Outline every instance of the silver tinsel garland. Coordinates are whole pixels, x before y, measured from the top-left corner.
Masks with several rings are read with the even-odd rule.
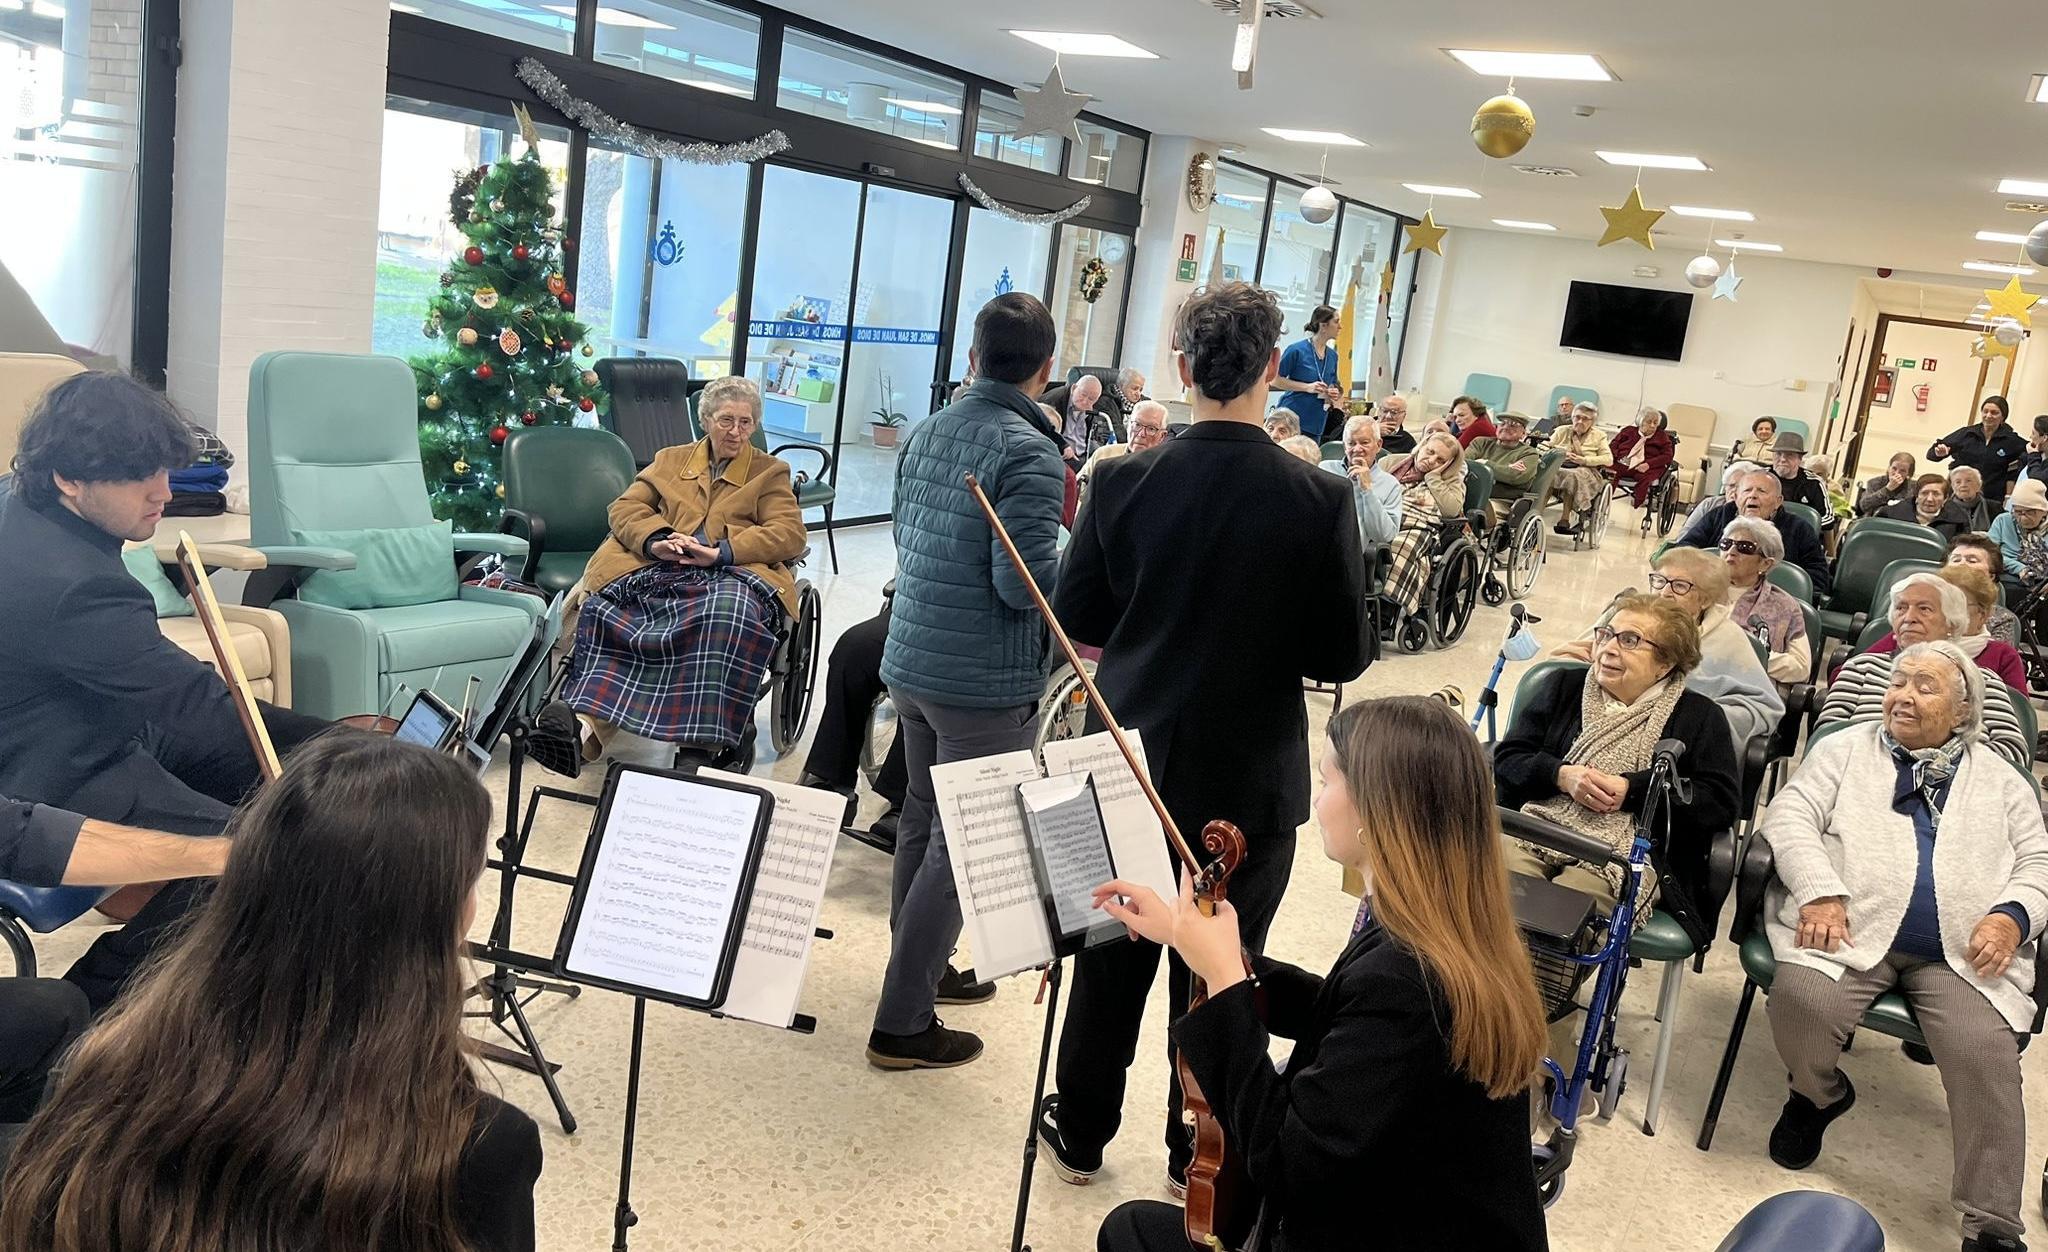
[[[586,129],[591,135],[643,157],[659,157],[697,164],[718,165],[755,162],[791,148],[790,140],[781,130],[772,130],[753,139],[733,144],[682,142],[651,135],[617,119],[571,93],[561,79],[536,60],[526,56],[516,64],[516,76],[548,104]]]
[[[1085,196],[1065,209],[1048,213],[1028,213],[1013,209],[996,200],[976,184],[966,172],[957,174],[957,182],[978,204],[1001,217],[1011,221],[1035,225],[1057,225],[1085,211],[1091,203],[1091,197]]]

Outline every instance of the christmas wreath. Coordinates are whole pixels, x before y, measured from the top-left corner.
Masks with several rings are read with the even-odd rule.
[[[1085,263],[1080,273],[1080,288],[1083,299],[1091,304],[1097,301],[1105,289],[1109,278],[1109,266],[1099,257],[1094,257]]]

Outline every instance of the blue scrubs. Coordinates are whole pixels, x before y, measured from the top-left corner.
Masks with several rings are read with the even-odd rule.
[[[1279,377],[1301,383],[1323,383],[1334,387],[1337,382],[1337,354],[1333,343],[1319,360],[1316,356],[1312,338],[1303,338],[1283,351],[1280,362]],[[1324,438],[1327,406],[1322,397],[1305,392],[1289,391],[1283,393],[1279,404],[1298,416],[1303,434],[1319,442]]]

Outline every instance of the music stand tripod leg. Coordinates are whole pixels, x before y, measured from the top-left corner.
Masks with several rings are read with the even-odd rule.
[[[489,1058],[504,1060],[520,1068],[527,1068],[526,1062],[531,1059],[532,1069],[541,1079],[556,1111],[565,1134],[574,1134],[578,1124],[570,1110],[555,1078],[556,1066],[548,1061],[516,995],[508,991],[503,996],[503,1003],[517,1028],[516,1038],[525,1055],[498,1050],[505,1055]],[[485,1049],[487,1054],[493,1046],[486,1044]],[[509,970],[505,977],[511,978]]]
[[[1011,1247],[1012,1252],[1030,1252],[1029,1245],[1023,1242],[1039,1144],[1038,1135],[1039,1110],[1043,1103],[1050,1060],[1056,1014],[1062,977],[1063,960],[1056,957],[1046,969],[1047,1005],[1030,1114],[1030,1121],[1025,1142]]]
[[[635,996],[632,1039],[622,1141],[620,1181],[615,1213],[613,1252],[628,1252],[628,1230],[639,1222],[631,1205],[630,1194],[641,1068],[645,1010],[645,997]]]

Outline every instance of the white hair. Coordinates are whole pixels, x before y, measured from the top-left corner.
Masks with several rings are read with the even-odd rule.
[[[1969,624],[1969,609],[1967,599],[1960,588],[1931,572],[1921,571],[1910,575],[1893,586],[1888,605],[1890,616],[1896,618],[1901,597],[1908,589],[1918,586],[1930,587],[1936,591],[1943,612],[1953,636],[1961,636],[1967,632]]]
[[[1362,428],[1371,430],[1375,437],[1379,437],[1379,418],[1368,414],[1361,414],[1348,417],[1343,426],[1341,437],[1344,442],[1348,443],[1354,431]]]
[[[1899,652],[1893,662],[1894,673],[1902,662],[1938,656],[1947,661],[1957,677],[1956,687],[1961,707],[1959,720],[1954,733],[1967,740],[1974,740],[1981,735],[1985,702],[1988,697],[1983,672],[1959,646],[1949,641],[1930,641],[1912,645]]]
[[[1739,516],[1728,521],[1721,535],[1726,539],[1745,539],[1757,544],[1761,553],[1775,563],[1783,561],[1785,552],[1782,536],[1774,525],[1754,517]]]
[[[1118,374],[1119,389],[1129,389],[1134,382],[1141,383],[1145,380],[1143,373],[1134,367],[1122,367]]]
[[[1164,419],[1169,416],[1170,412],[1165,404],[1159,401],[1150,399],[1139,402],[1132,410],[1130,415],[1133,422],[1140,414],[1156,410],[1162,419],[1162,425],[1166,424]]]
[[[698,410],[706,424],[724,404],[733,401],[744,402],[757,424],[762,417],[763,403],[759,387],[749,378],[738,375],[729,375],[714,380],[705,387],[699,398]]]

